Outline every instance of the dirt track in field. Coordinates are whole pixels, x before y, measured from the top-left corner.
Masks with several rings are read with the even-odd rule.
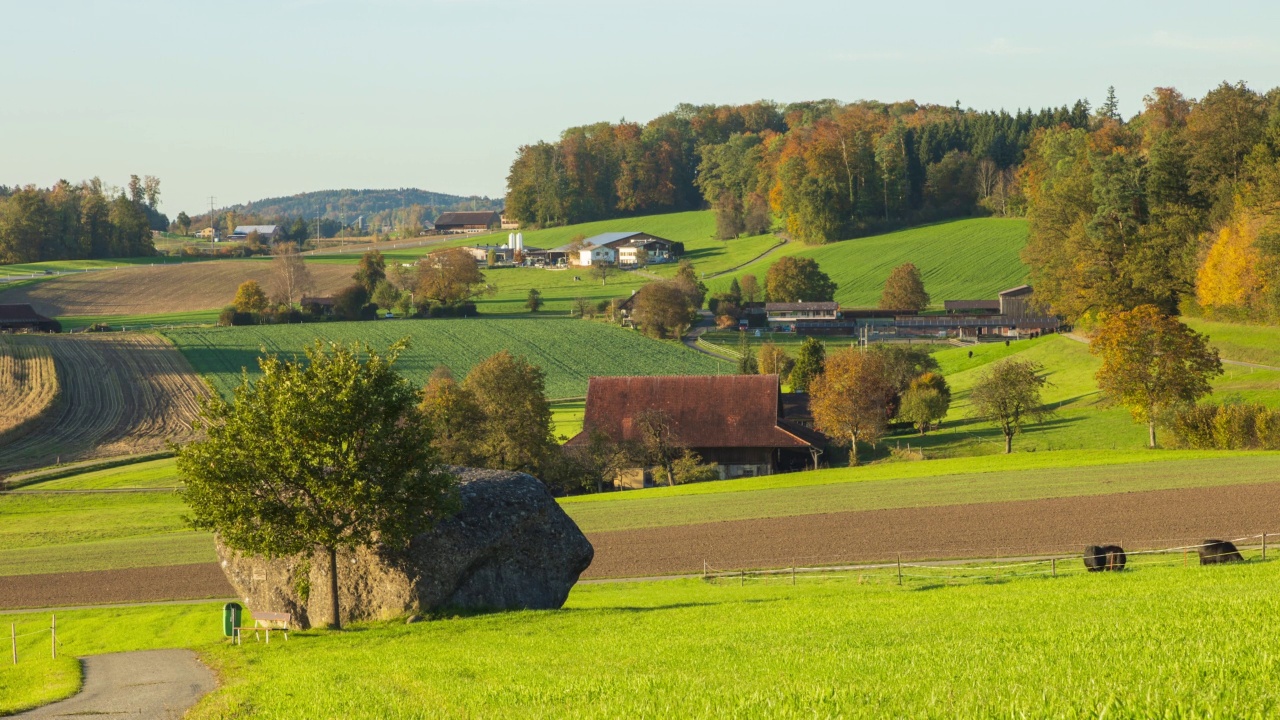
[[[597,555],[584,577],[643,576],[702,572],[704,560],[710,567],[721,570],[869,561],[893,561],[900,552],[904,560],[1007,556],[1079,552],[1088,544],[1115,543],[1132,550],[1173,547],[1213,537],[1233,538],[1265,532],[1280,534],[1280,483],[1171,490],[1101,496],[836,513],[597,533],[589,536]]]
[[[137,334],[83,335],[24,336],[23,343],[37,343],[52,355],[57,379],[57,398],[43,410],[6,433],[0,448],[0,478],[12,471],[98,457],[106,457],[163,450],[169,440],[180,441],[191,437],[191,423],[197,416],[199,398],[207,393],[207,387],[176,348],[161,337]]]
[[[220,308],[230,304],[240,283],[252,279],[257,281],[270,293],[272,274],[270,260],[241,260],[237,261],[215,261],[153,266],[138,266],[68,275],[0,292],[0,303],[31,304],[37,312],[51,317],[62,316],[133,315],[198,311]],[[309,263],[308,267],[315,282],[314,294],[328,295],[351,283],[354,265],[331,263]]]
[[[595,560],[583,578],[659,576],[702,572],[704,560],[716,570],[894,560],[900,551],[904,560],[995,557],[1058,553],[1078,554],[1086,544],[1117,543],[1130,550],[1164,548],[1195,543],[1211,537],[1235,538],[1269,531],[1280,539],[1280,487],[1280,483],[1156,491],[1103,496],[850,512],[596,533],[588,535],[596,550]],[[217,563],[90,572],[0,577],[0,608],[66,606],[235,596]]]
[[[68,573],[0,577],[0,608],[46,607],[229,597],[236,594],[227,581],[219,565],[215,563]]]

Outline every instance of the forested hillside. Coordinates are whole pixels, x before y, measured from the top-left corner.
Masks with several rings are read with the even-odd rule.
[[[344,189],[307,192],[285,197],[267,198],[222,209],[241,215],[252,215],[268,217],[302,217],[311,220],[320,217],[338,220],[343,214],[350,220],[362,214],[370,221],[375,215],[416,205],[424,207],[432,220],[438,213],[450,210],[500,210],[503,205],[502,200],[479,196],[467,197],[427,191],[415,188],[394,189]]]
[[[508,178],[507,215],[527,224],[559,225],[624,215],[664,212],[712,205],[717,208],[722,236],[730,237],[771,210],[794,237],[809,243],[827,242],[921,221],[972,214],[980,205],[1001,216],[1022,214],[1016,170],[1036,133],[1050,127],[1087,128],[1095,121],[1086,102],[1039,111],[983,112],[927,104],[822,101],[781,105],[766,101],[742,106],[682,106],[647,123],[601,123],[564,130],[559,140],[520,147]]]

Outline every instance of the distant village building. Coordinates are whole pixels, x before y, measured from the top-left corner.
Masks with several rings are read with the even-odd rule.
[[[1035,337],[1048,332],[1055,332],[1063,325],[1060,317],[1036,313],[1031,285],[1021,285],[999,292],[996,300],[951,300],[943,302],[947,315],[925,315],[895,318],[894,325],[897,334],[903,336],[922,336],[951,337],[974,340],[987,336],[1007,338]]]
[[[276,225],[244,225],[240,226],[236,226],[233,232],[228,239],[235,241],[242,241],[246,239],[256,232],[262,241],[273,243],[282,236],[282,231],[280,226]]]
[[[504,215],[500,215],[500,228],[504,230],[510,230],[519,229],[520,223]]]
[[[471,211],[467,212],[444,212],[434,222],[435,229],[439,232],[453,234],[479,233],[498,228],[501,224],[501,219],[499,213],[495,211]]]
[[[35,312],[32,306],[28,304],[0,304],[0,333],[33,332],[61,332],[61,326],[59,322]]]
[[[755,476],[815,468],[826,439],[821,434],[785,418],[777,375],[721,375],[717,376],[594,377],[589,380],[583,431],[567,442],[569,448],[587,443],[592,432],[602,432],[616,442],[639,441],[642,435],[636,417],[647,410],[660,410],[668,415],[675,438],[698,454],[703,462],[716,465],[721,479]],[[633,468],[620,474],[615,483],[622,487],[636,488],[665,482],[661,472],[650,468]]]
[[[218,238],[218,233],[214,228],[211,227],[200,230],[196,235],[198,237],[207,240],[214,240]]]

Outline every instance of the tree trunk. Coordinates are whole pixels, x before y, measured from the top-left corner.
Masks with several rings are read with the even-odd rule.
[[[1156,442],[1156,430],[1154,421],[1150,421],[1148,424],[1149,432],[1149,448],[1154,449],[1157,447]]]
[[[666,474],[668,481],[668,486],[670,487],[674,486],[674,476],[672,468],[670,465],[664,465],[664,470]]]
[[[332,611],[331,616],[330,627],[334,629],[341,629],[339,598],[339,587],[338,582],[336,548],[326,548],[329,555],[331,606]]]
[[[857,446],[857,434],[852,432],[851,437],[850,467],[855,467],[858,465]]]
[[[1005,454],[1011,454],[1012,450],[1012,443],[1013,433],[1009,432],[1005,432]]]

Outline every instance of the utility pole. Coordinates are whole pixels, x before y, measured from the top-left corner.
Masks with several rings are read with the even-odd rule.
[[[210,205],[209,218],[211,233],[210,241],[212,246],[216,237],[216,230],[214,222],[214,207],[215,199],[214,195],[209,197]]]

